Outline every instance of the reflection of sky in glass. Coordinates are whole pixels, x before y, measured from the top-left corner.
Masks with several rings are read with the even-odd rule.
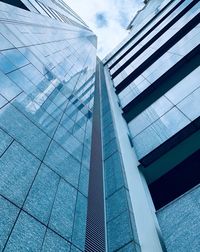
[[[25,247],[29,250],[34,249],[38,250],[43,245],[48,251],[54,248],[62,250],[69,248],[68,244],[69,240],[77,247],[84,250],[86,223],[88,187],[92,123],[92,112],[94,96],[94,74],[96,67],[96,56],[95,39],[89,38],[95,35],[88,30],[39,15],[30,12],[15,8],[13,13],[12,6],[1,3],[0,8],[9,12],[9,22],[1,22],[0,27],[0,127],[0,165],[1,169],[0,186],[0,193],[10,201],[0,198],[4,217],[0,214],[0,225],[5,235],[0,238],[0,250],[2,250],[10,232],[14,228],[7,244],[7,249],[18,251]],[[16,221],[19,207],[26,209],[26,214],[21,213]],[[51,227],[52,232],[44,232],[48,223]],[[72,235],[75,231],[79,236],[74,236],[72,242]],[[78,218],[81,213],[81,222]],[[7,17],[6,12],[2,17]]]
[[[120,97],[122,102],[122,106],[126,105],[139,94],[143,91],[151,84],[174,65],[182,58],[186,55],[199,44],[199,37],[200,35],[198,25],[190,31],[181,39],[157,60],[149,67],[139,76],[132,81],[133,82],[121,92]],[[126,77],[140,66],[148,58],[161,46],[170,38],[180,29],[190,21],[193,17],[197,16],[199,9],[199,2],[196,5],[173,25],[142,53],[127,67],[119,74],[114,78],[114,82],[115,86],[121,83]],[[131,55],[125,57],[124,60],[125,61],[136,52],[146,43],[145,39],[129,53]],[[179,12],[189,4],[189,2],[186,2],[177,9],[175,13]],[[122,64],[120,61],[111,71],[111,73],[115,72]],[[141,75],[145,79],[141,82]],[[154,33],[156,33],[160,30],[155,29]]]
[[[129,127],[132,135],[137,154],[140,158],[147,154],[180,130],[200,115],[199,106],[199,87],[200,85],[198,77],[200,74],[200,68],[198,67],[175,86],[166,93],[149,107],[140,114],[129,123]]]

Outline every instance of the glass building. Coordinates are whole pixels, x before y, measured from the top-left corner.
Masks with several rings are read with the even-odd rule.
[[[198,0],[149,0],[129,24],[129,36],[102,61],[96,56],[97,38],[84,21],[62,0],[0,0],[0,251],[11,252],[39,251],[88,252],[181,252],[200,252],[200,170],[200,80],[200,49],[199,45],[200,33],[200,4]]]
[[[90,165],[91,139],[94,95],[94,87],[96,63],[96,37],[83,21],[62,1],[0,1],[0,175],[0,251],[84,251],[86,231],[89,171]]]
[[[130,32],[127,38],[104,59],[104,70],[106,78],[109,103],[111,107],[113,122],[122,164],[127,183],[124,187],[128,190],[130,198],[129,210],[133,215],[134,223],[132,227],[136,234],[128,237],[128,227],[125,223],[125,211],[122,207],[122,202],[125,198],[120,191],[120,186],[111,196],[106,198],[108,230],[108,246],[111,251],[146,251],[151,252],[162,251],[179,252],[200,251],[200,220],[199,216],[200,208],[200,130],[200,54],[199,44],[200,40],[200,2],[195,0],[175,1],[150,0],[131,22],[128,28]],[[110,177],[114,175],[115,166],[112,175],[107,173],[105,164],[105,179],[108,184],[106,191],[110,189]],[[114,210],[110,207],[115,207],[117,217],[110,221],[109,214],[114,215]],[[119,238],[126,225],[126,239]],[[105,134],[110,133],[110,128],[106,127]],[[118,227],[119,233],[115,234]],[[110,225],[114,228],[109,230]],[[108,148],[112,148],[110,143]]]

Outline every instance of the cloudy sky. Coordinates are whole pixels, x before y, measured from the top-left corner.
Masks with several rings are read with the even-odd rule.
[[[126,28],[138,10],[143,7],[143,0],[65,0],[65,1],[89,26],[95,33],[98,37],[98,56],[102,59],[119,43],[125,38],[128,33]]]

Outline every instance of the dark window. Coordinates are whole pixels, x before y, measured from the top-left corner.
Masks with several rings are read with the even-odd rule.
[[[19,0],[0,0],[0,2],[3,2],[8,4],[11,5],[21,8],[25,10],[29,10],[28,11],[30,10],[23,4],[24,3]]]
[[[154,204],[157,210],[169,203],[189,190],[200,183],[200,150],[199,150],[193,154],[175,167],[170,171],[160,178],[151,184],[149,186],[150,192],[152,196]]]

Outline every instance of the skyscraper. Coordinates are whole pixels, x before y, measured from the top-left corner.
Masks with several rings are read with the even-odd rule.
[[[4,1],[0,3],[0,133],[0,251],[84,251],[86,227],[88,185],[91,143],[91,138],[96,58],[96,37],[82,20],[62,1],[33,1]]]
[[[200,221],[199,217],[200,181],[200,140],[199,124],[200,105],[199,32],[200,4],[198,0],[150,0],[131,22],[128,28],[130,32],[127,38],[102,61],[96,57],[97,38],[81,18],[62,0],[2,0],[0,4],[0,251],[56,251],[121,252],[200,251]]]
[[[138,250],[145,251],[200,251],[200,222],[199,215],[200,207],[199,203],[200,195],[200,172],[199,168],[200,162],[199,120],[200,112],[200,83],[199,79],[200,73],[199,43],[200,39],[199,20],[200,1],[162,1],[149,1],[143,10],[139,12],[129,26],[130,32],[128,37],[104,60],[108,97],[111,107],[113,121],[117,141],[129,192],[131,203],[129,208],[133,215],[135,230],[134,240],[139,246]],[[123,222],[125,228],[124,211],[122,204],[123,197],[119,189],[105,200],[109,210],[114,204],[117,217],[110,222],[113,236],[109,237],[109,226],[108,230],[108,241],[111,251],[119,249],[119,251],[138,251],[133,247],[129,249],[132,240],[127,234],[126,239],[120,240],[119,234],[124,229],[118,224]],[[105,178],[108,182],[108,189],[110,184],[110,175],[105,172]]]

